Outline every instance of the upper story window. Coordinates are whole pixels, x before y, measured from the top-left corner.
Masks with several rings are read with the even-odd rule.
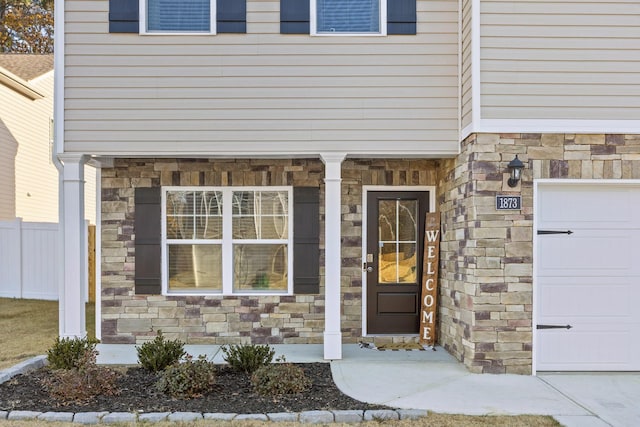
[[[216,30],[215,26],[216,4],[216,0],[143,0],[141,3],[141,9],[140,13],[142,23],[141,28],[142,32],[147,33],[186,33],[215,34]]]
[[[207,293],[240,294],[289,294],[292,290],[292,222],[289,217],[292,207],[291,187],[250,188],[234,187],[164,187],[163,192],[163,217],[162,246],[164,265],[163,283],[165,292],[170,294]]]
[[[386,0],[311,0],[311,33],[318,35],[336,35],[340,34],[355,35],[386,35]]]

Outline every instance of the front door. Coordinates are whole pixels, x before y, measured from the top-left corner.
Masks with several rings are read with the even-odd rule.
[[[428,211],[428,192],[381,192],[373,191],[367,193],[367,224],[366,243],[367,253],[365,261],[367,292],[367,334],[417,334],[419,327],[419,310],[424,228],[425,215]]]

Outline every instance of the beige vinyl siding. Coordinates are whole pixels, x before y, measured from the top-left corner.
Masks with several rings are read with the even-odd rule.
[[[640,116],[640,9],[638,0],[592,1],[499,1],[481,1],[481,25],[482,117],[489,119],[637,120]]]
[[[461,83],[461,104],[462,108],[461,115],[461,126],[463,129],[472,123],[472,114],[473,110],[472,101],[472,17],[472,0],[463,0],[462,13],[462,27],[461,38],[462,48],[461,52],[462,58],[462,67],[461,72],[462,76]]]
[[[2,119],[3,110],[0,113],[0,221],[13,220],[15,217],[15,158],[18,145],[13,136]],[[0,85],[0,99],[7,99],[10,89]],[[0,111],[4,109],[0,105]]]
[[[15,157],[15,216],[29,222],[58,222],[58,177],[57,170],[51,161],[50,152],[50,122],[53,117],[53,72],[50,72],[29,82],[30,87],[45,96],[40,99],[32,100],[16,92],[10,94],[10,102],[2,103],[5,107],[0,115],[17,143],[17,153]]]
[[[128,154],[160,153],[212,155],[228,147],[236,151],[262,149],[266,152],[316,151],[342,149],[366,153],[376,149],[411,152],[429,152],[450,155],[458,151],[458,0],[418,1],[418,34],[381,37],[317,37],[279,34],[279,1],[247,0],[247,34],[221,34],[214,36],[142,36],[135,34],[108,34],[108,1],[66,1],[65,96],[65,151],[104,154]]]
[[[45,97],[33,100],[0,84],[0,162],[0,220],[10,220],[18,217],[27,222],[58,222],[58,172],[51,158],[50,135],[50,123],[53,116],[53,89],[54,73],[50,72],[29,82],[29,86]],[[96,187],[95,168],[87,166],[85,174],[85,218],[95,225],[96,207]]]

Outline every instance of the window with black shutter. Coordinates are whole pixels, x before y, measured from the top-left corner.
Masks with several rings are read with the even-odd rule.
[[[276,293],[319,294],[319,241],[320,231],[319,188],[315,187],[257,187],[253,188],[207,187],[164,187],[160,188],[138,188],[135,192],[135,288],[137,294],[162,294],[162,274],[167,275],[165,289],[170,294],[249,293],[253,294]],[[222,271],[225,267],[230,271],[223,283]],[[163,208],[165,202],[165,217],[161,217]],[[286,200],[292,196],[291,206]],[[289,252],[293,257],[289,266]],[[222,220],[225,215],[230,219]]]
[[[212,27],[209,23],[210,0],[159,0],[109,0],[109,33],[143,33],[147,32],[174,33],[204,33],[211,32]],[[216,33],[246,33],[246,0],[216,0]],[[139,1],[145,1],[147,28],[140,28]]]
[[[360,0],[356,1],[338,0],[280,0],[280,33],[285,34],[311,34],[310,2],[315,2],[317,14],[316,21],[316,34],[347,34],[351,33],[360,34],[375,33],[380,31],[379,27],[370,21],[380,9],[379,0]],[[387,13],[386,17],[387,35],[408,34],[416,34],[416,0],[387,0]]]

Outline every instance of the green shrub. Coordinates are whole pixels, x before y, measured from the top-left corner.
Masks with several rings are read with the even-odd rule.
[[[238,345],[222,346],[223,358],[233,369],[251,374],[261,367],[270,364],[276,351],[267,345],[243,344],[245,345]]]
[[[99,395],[116,395],[120,393],[116,383],[119,376],[118,373],[106,367],[96,365],[96,358],[97,353],[94,349],[85,352],[77,362],[77,366],[70,369],[59,369],[52,371],[52,375],[43,381],[44,388],[48,391],[51,396],[57,399],[64,405],[72,403],[84,403]]]
[[[306,390],[311,386],[311,382],[306,376],[302,368],[290,363],[283,363],[279,364],[272,364],[263,366],[257,369],[251,377],[251,382],[256,392],[263,395],[275,396],[285,394],[291,394],[300,393]]]
[[[161,376],[156,385],[160,391],[177,398],[193,398],[201,396],[211,389],[215,383],[216,373],[216,369],[214,364],[206,360],[205,355],[200,355],[197,360],[193,360],[192,356],[188,355],[183,363],[177,363],[168,367],[162,372]]]
[[[55,370],[60,369],[70,369],[77,368],[87,356],[87,354],[95,351],[95,347],[98,342],[97,340],[88,338],[63,338],[58,337],[53,345],[47,352],[47,360],[50,368]]]
[[[166,340],[162,334],[162,330],[158,330],[158,334],[153,341],[147,342],[136,348],[138,357],[138,361],[144,369],[153,372],[158,372],[163,370],[167,367],[177,363],[186,355],[184,348],[184,343],[178,340]]]

